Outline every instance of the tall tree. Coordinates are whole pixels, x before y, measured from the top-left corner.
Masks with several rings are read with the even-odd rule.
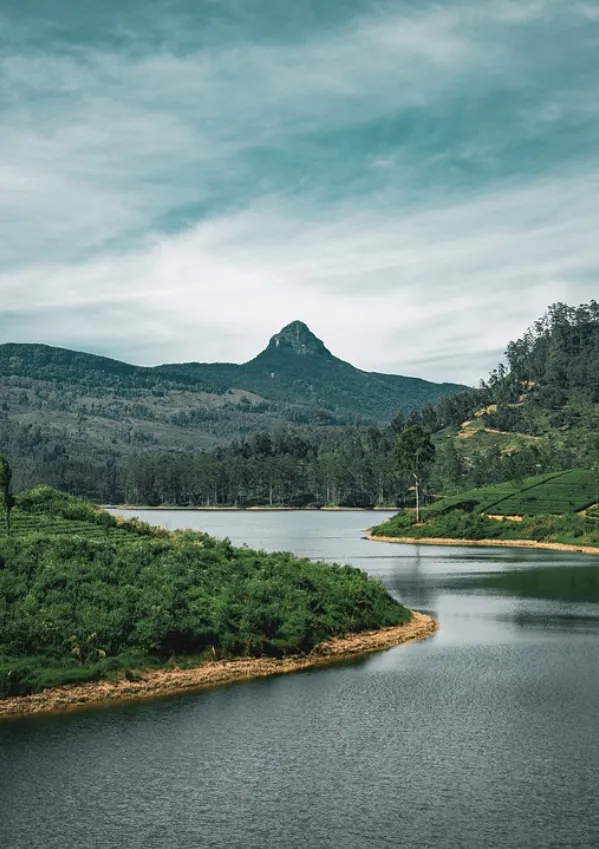
[[[399,471],[409,474],[414,480],[416,499],[416,518],[418,524],[420,520],[420,496],[422,483],[433,462],[435,455],[435,448],[431,441],[429,433],[416,424],[407,427],[398,436],[395,447],[395,458]]]
[[[11,526],[11,512],[15,504],[15,500],[12,491],[12,470],[4,455],[0,453],[0,496],[5,514],[6,530],[8,536],[10,534]]]

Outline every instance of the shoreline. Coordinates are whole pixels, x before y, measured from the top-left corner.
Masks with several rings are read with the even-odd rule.
[[[320,667],[383,650],[432,636],[440,625],[433,617],[413,610],[411,620],[403,625],[355,634],[322,643],[307,655],[292,655],[283,659],[265,658],[243,658],[213,662],[189,669],[154,669],[140,673],[139,680],[132,681],[122,678],[115,681],[102,681],[79,685],[48,689],[32,695],[0,699],[0,720],[49,713],[67,712],[88,707],[98,707],[130,701],[175,695],[255,679]]]
[[[132,512],[142,511],[187,512],[218,512],[222,511],[231,512],[324,512],[399,512],[399,507],[348,507],[329,506],[317,507],[294,507],[277,505],[273,506],[268,505],[244,507],[226,506],[174,506],[170,505],[150,506],[140,506],[126,504],[122,505],[98,505],[104,510],[120,510]]]
[[[477,540],[454,538],[440,538],[430,537],[426,538],[410,537],[398,537],[376,536],[369,533],[365,538],[371,541],[404,544],[418,544],[448,546],[495,547],[507,547],[516,548],[539,549],[599,555],[599,547],[552,542],[548,542],[529,540],[508,540],[486,539]]]

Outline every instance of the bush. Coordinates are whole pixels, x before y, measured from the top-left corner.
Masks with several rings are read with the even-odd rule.
[[[50,686],[96,680],[129,670],[129,675],[148,665],[169,663],[174,657],[280,655],[308,651],[327,638],[407,622],[411,613],[391,597],[381,585],[356,568],[310,562],[285,553],[271,554],[233,547],[228,540],[220,541],[194,532],[171,534],[134,521],[118,524],[118,536],[91,533],[98,525],[99,510],[42,487],[22,499],[31,521],[28,532],[0,543],[0,696],[20,695]],[[48,510],[57,511],[60,518],[47,525]],[[69,524],[78,529],[77,534],[63,532]],[[81,521],[87,508],[90,522]],[[47,532],[59,524],[60,533]]]

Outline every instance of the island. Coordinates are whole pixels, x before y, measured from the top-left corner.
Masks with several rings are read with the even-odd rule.
[[[87,502],[42,485],[18,496],[0,543],[0,717],[72,708],[114,700],[154,696],[309,668],[429,636],[438,626],[433,618],[411,611],[392,598],[382,585],[355,567],[319,563],[288,553],[256,551],[194,531],[172,532],[111,514]]]

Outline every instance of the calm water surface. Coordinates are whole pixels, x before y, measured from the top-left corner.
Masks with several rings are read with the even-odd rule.
[[[587,601],[560,589],[583,566],[587,576],[598,561],[580,556],[511,550],[395,546],[361,540],[360,530],[384,516],[370,513],[140,513],[142,518],[171,527],[194,527],[257,547],[289,550],[312,557],[353,563],[378,578],[407,604],[438,616],[442,628],[435,638],[337,667],[154,701],[57,716],[0,723],[0,849],[83,849],[239,847],[273,849],[415,847],[480,849],[484,847],[599,847],[599,599],[591,586]],[[509,572],[500,589],[477,579]],[[531,582],[531,569],[548,579]]]

